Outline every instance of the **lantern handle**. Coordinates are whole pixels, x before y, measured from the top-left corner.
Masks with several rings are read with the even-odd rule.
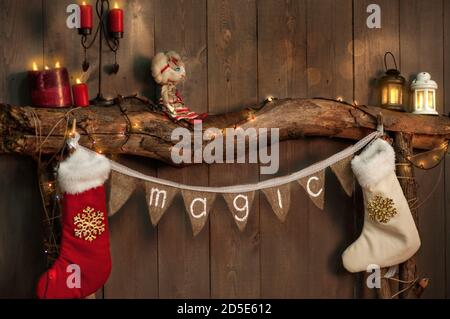
[[[389,51],[385,53],[384,60],[385,69],[386,71],[388,70],[387,65],[387,56],[390,55],[392,57],[395,67],[396,70],[398,70],[398,68],[396,60],[394,54],[391,52]]]

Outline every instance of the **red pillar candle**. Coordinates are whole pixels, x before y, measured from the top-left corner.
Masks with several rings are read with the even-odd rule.
[[[86,35],[90,34],[93,27],[93,11],[92,6],[87,4],[84,1],[83,3],[80,7],[80,30],[79,30],[81,34],[86,34]]]
[[[84,107],[89,106],[88,86],[80,81],[81,80],[77,79],[76,82],[72,87],[74,103],[75,106],[80,107]]]
[[[28,72],[29,85],[31,94],[31,98],[33,106],[50,107],[66,107],[72,105],[72,99],[70,87],[69,75],[67,69],[65,68],[58,67],[54,69],[48,69],[47,67],[42,71],[38,70],[37,66],[34,62],[33,67],[33,71]]]
[[[119,38],[123,37],[124,28],[123,25],[123,19],[124,13],[122,9],[118,8],[117,2],[114,8],[109,11],[108,20],[108,27],[110,35],[115,38]]]

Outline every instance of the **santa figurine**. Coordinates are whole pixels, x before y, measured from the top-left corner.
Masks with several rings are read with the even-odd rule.
[[[183,62],[179,54],[173,51],[156,54],[152,61],[152,74],[156,83],[161,86],[161,96],[159,102],[166,114],[172,119],[176,121],[181,121],[183,120],[193,124],[194,120],[202,120],[207,117],[207,113],[199,114],[189,110],[189,108],[184,104],[183,99],[176,87],[178,84],[185,80],[186,76],[185,64]]]

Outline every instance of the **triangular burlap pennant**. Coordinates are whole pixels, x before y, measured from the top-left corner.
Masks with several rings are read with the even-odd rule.
[[[280,220],[280,221],[284,222],[290,207],[290,183],[276,187],[265,189],[262,190],[271,206],[274,212]]]
[[[139,181],[137,179],[112,171],[110,181],[110,193],[108,206],[109,216],[111,216],[121,209],[131,196],[135,190]]]
[[[248,220],[249,214],[251,209],[255,194],[255,192],[244,192],[246,193],[223,194],[225,200],[240,231],[244,230]]]
[[[350,156],[332,165],[331,168],[333,172],[336,176],[345,192],[348,196],[352,196],[353,190],[354,190],[355,182],[354,175],[351,168],[351,161],[354,156]]]
[[[190,219],[194,236],[198,235],[205,225],[208,219],[209,213],[214,204],[216,194],[207,192],[197,192],[182,190],[182,195],[184,200],[186,211]]]
[[[310,198],[317,207],[323,210],[324,206],[325,184],[325,170],[324,170],[299,180],[298,181],[308,194]]]
[[[170,206],[172,202],[178,191],[176,188],[171,187],[153,183],[149,182],[145,182],[146,199],[152,224],[156,226],[165,212]]]

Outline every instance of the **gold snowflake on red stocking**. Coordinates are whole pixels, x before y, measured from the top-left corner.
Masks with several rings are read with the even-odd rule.
[[[94,240],[105,231],[104,217],[104,213],[99,211],[95,212],[93,208],[87,207],[81,213],[77,214],[74,218],[74,223],[75,227],[74,232],[75,232],[75,236],[90,242]]]

